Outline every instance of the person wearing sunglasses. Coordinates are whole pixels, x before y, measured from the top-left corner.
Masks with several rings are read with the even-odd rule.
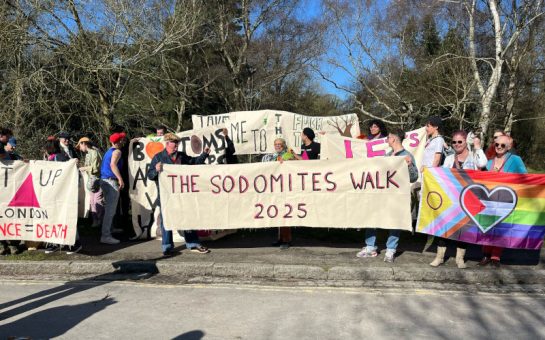
[[[210,148],[206,147],[201,155],[197,157],[190,157],[184,152],[178,150],[178,146],[181,139],[173,133],[166,133],[163,138],[165,145],[165,149],[155,155],[152,159],[148,173],[148,179],[156,182],[158,188],[158,181],[159,173],[163,171],[163,164],[183,164],[187,165],[204,164],[210,153]],[[178,232],[184,237],[186,244],[186,248],[192,252],[203,254],[209,253],[211,251],[199,243],[199,239],[197,231],[188,231]],[[174,245],[172,231],[166,230],[163,223],[164,219],[160,216],[160,227],[162,235],[162,252],[165,257],[174,255]],[[164,213],[161,208],[159,191],[158,189],[158,205],[161,210],[161,215]]]
[[[468,133],[462,130],[457,130],[452,135],[452,147],[455,153],[446,157],[444,162],[443,167],[447,168],[471,170],[478,170],[485,167],[487,163],[487,159],[481,147],[481,142],[479,138],[475,137],[473,139],[474,151],[470,151],[467,141]],[[467,268],[464,259],[466,251],[466,243],[442,238],[438,238],[437,245],[437,254],[435,258],[430,264],[431,266],[436,267],[444,263],[444,259],[448,244],[456,247],[456,264],[459,269],[463,269]]]
[[[495,146],[494,144],[499,137],[501,136],[505,136],[507,135],[503,130],[497,129],[495,129],[493,135],[493,141],[489,146],[486,151],[485,154],[488,160],[489,160],[495,157],[496,153],[495,150]]]
[[[509,152],[512,146],[512,138],[505,135],[497,137],[494,143],[495,151],[495,156],[488,161],[486,168],[489,171],[511,173],[527,174],[527,170],[522,160],[519,156]],[[503,248],[494,246],[483,246],[483,257],[479,264],[481,267],[490,264],[495,267],[499,267]]]

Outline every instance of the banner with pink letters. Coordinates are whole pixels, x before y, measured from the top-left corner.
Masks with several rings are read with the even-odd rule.
[[[354,158],[358,159],[363,158],[371,158],[385,156],[390,150],[386,138],[371,140],[364,140],[346,137],[336,134],[326,134],[321,137],[321,159],[338,160]],[[406,132],[403,144],[404,148],[413,154],[417,167],[420,169],[422,162],[425,147],[426,137],[425,126],[418,129]]]

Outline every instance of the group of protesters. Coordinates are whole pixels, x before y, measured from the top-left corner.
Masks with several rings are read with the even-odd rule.
[[[427,120],[425,127],[427,136],[421,167],[417,168],[414,156],[401,145],[406,134],[401,130],[388,131],[384,122],[375,119],[369,122],[366,133],[356,137],[365,140],[372,140],[385,138],[391,150],[388,156],[403,156],[408,166],[410,183],[416,182],[425,168],[436,167],[515,173],[527,173],[524,163],[514,150],[512,137],[500,130],[494,132],[492,144],[485,151],[479,138],[462,130],[454,131],[451,135],[451,145],[447,144],[444,137],[442,119],[436,115]],[[126,132],[115,132],[109,136],[110,147],[103,155],[100,149],[87,137],[80,138],[76,145],[72,146],[71,137],[67,132],[61,132],[56,136],[48,137],[44,147],[44,160],[61,162],[78,158],[78,167],[81,172],[86,172],[88,180],[85,184],[90,196],[90,208],[93,227],[101,227],[100,243],[114,245],[121,242],[112,235],[124,230],[112,227],[121,191],[126,185],[122,171],[127,165],[123,149],[127,142]],[[157,182],[164,164],[205,164],[211,149],[205,148],[202,154],[196,157],[191,157],[179,150],[180,137],[173,133],[167,133],[166,127],[160,125],[153,136],[162,137],[166,147],[153,157],[147,175],[149,180]],[[301,153],[295,153],[282,138],[274,139],[274,153],[262,155],[262,162],[320,159],[320,144],[314,141],[316,132],[307,127],[301,133]],[[466,243],[448,239],[438,238],[436,258],[429,265],[436,267],[444,263],[447,246],[456,247],[456,265],[461,269],[466,268],[465,259]],[[0,129],[0,160],[22,160],[16,151],[16,140],[10,129]],[[376,244],[376,229],[368,228],[365,231],[365,245],[357,254],[357,258],[370,258],[379,256]],[[180,235],[184,237],[187,250],[205,255],[211,251],[200,243],[197,231],[179,231]],[[499,267],[503,248],[486,246],[482,249],[483,257],[478,265]],[[175,252],[172,231],[165,228],[160,211],[158,223],[161,231],[163,256],[172,256]],[[384,258],[384,262],[394,262],[401,230],[389,230]],[[292,231],[290,227],[280,227],[278,231],[278,238],[272,245],[284,249],[289,249],[292,244]],[[63,250],[70,254],[81,250],[82,246],[77,232],[75,245],[68,247],[52,244],[46,245],[46,253]],[[227,129],[223,129],[227,145],[225,159],[226,164],[238,163],[233,142],[228,135]],[[2,241],[3,249],[1,254],[18,253],[22,248],[18,241]],[[157,203],[160,210],[160,196]]]

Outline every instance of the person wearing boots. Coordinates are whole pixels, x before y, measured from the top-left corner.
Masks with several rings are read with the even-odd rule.
[[[487,159],[481,146],[481,141],[478,137],[473,138],[473,151],[468,146],[467,139],[468,133],[462,130],[453,132],[452,137],[452,146],[455,152],[455,153],[446,157],[443,166],[444,168],[477,170],[484,168],[487,163]],[[459,269],[463,269],[467,268],[464,258],[466,251],[466,243],[449,239],[439,238],[437,244],[437,254],[435,258],[430,264],[431,266],[436,267],[444,263],[444,259],[448,244],[449,245],[456,246],[456,263]]]

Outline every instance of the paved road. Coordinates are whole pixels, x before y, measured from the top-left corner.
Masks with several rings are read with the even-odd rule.
[[[10,336],[28,336],[34,339],[54,338],[73,339],[288,339],[376,339],[423,338],[444,339],[455,338],[534,339],[545,338],[545,295],[541,293],[528,293],[523,290],[491,289],[485,292],[458,286],[454,291],[447,286],[430,288],[413,286],[402,287],[398,285],[352,288],[256,286],[248,285],[180,285],[164,283],[116,282],[74,282],[0,281],[0,339]]]

